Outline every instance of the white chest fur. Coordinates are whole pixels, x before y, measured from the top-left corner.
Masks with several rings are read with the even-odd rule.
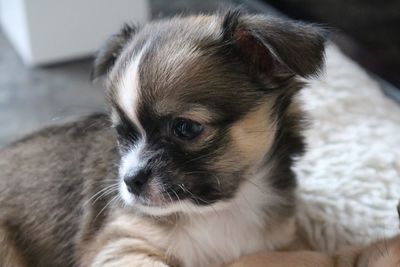
[[[265,234],[265,230],[260,227],[255,227],[251,225],[243,217],[240,221],[228,214],[224,214],[218,215],[216,214],[211,217],[206,218],[198,216],[190,219],[185,226],[178,226],[170,233],[170,240],[167,253],[173,255],[179,259],[184,267],[220,266],[224,263],[228,263],[244,254],[264,249],[270,246],[266,241]]]
[[[273,204],[274,200],[267,196],[268,194],[261,196],[253,190],[252,195],[243,195],[238,196],[230,207],[221,210],[217,208],[204,214],[193,214],[187,218],[187,220],[178,224],[170,231],[168,240],[167,253],[179,259],[184,267],[222,266],[225,263],[231,262],[246,254],[266,250],[273,250],[286,245],[293,240],[295,232],[295,226],[294,219],[290,219],[278,225],[272,226],[267,222],[273,218],[268,218],[263,210],[258,204],[265,203]]]
[[[243,255],[264,250],[273,250],[286,245],[291,242],[294,236],[295,228],[294,220],[291,219],[279,225],[270,228],[266,222],[265,214],[257,214],[255,211],[237,204],[229,210],[211,212],[206,214],[197,214],[192,216],[183,223],[177,225],[170,231],[168,240],[167,253],[179,259],[183,267],[202,267],[206,266],[215,267],[234,261]]]

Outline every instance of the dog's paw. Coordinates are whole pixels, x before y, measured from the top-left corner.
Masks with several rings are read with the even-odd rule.
[[[165,261],[163,260],[145,253],[137,253],[133,252],[129,253],[119,253],[121,254],[113,253],[106,253],[110,251],[101,251],[88,266],[93,267],[171,267],[176,265],[170,265]]]
[[[93,267],[172,267],[163,262],[157,261],[156,261],[149,259],[143,258],[141,259],[137,257],[133,259],[136,261],[129,261],[129,259],[128,258],[124,258],[124,259],[111,261],[104,263],[99,264],[95,263],[90,266]]]

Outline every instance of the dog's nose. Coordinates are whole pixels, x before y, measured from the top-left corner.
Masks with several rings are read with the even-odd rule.
[[[150,171],[143,169],[131,176],[125,177],[124,180],[125,183],[129,192],[133,194],[138,195],[142,192],[148,181],[150,176]]]

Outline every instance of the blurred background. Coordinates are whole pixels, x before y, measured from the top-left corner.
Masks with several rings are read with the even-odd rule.
[[[63,122],[90,113],[104,110],[103,89],[100,84],[91,84],[89,77],[93,53],[109,35],[116,31],[125,22],[132,22],[142,24],[149,20],[184,13],[212,12],[222,7],[234,5],[241,5],[250,11],[288,17],[323,24],[331,29],[331,39],[348,55],[369,71],[381,85],[388,97],[400,101],[400,23],[400,0],[375,1],[369,0],[229,0],[224,1],[206,0],[199,1],[193,0],[117,0],[113,1],[103,0],[0,0],[0,147],[30,132],[49,124]]]

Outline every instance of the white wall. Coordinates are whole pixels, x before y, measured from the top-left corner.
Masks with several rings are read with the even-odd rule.
[[[143,23],[149,19],[149,6],[147,0],[32,0],[0,0],[0,21],[4,31],[26,64],[31,65],[40,65],[54,63],[86,56],[93,54],[109,35],[117,31],[124,22]]]

